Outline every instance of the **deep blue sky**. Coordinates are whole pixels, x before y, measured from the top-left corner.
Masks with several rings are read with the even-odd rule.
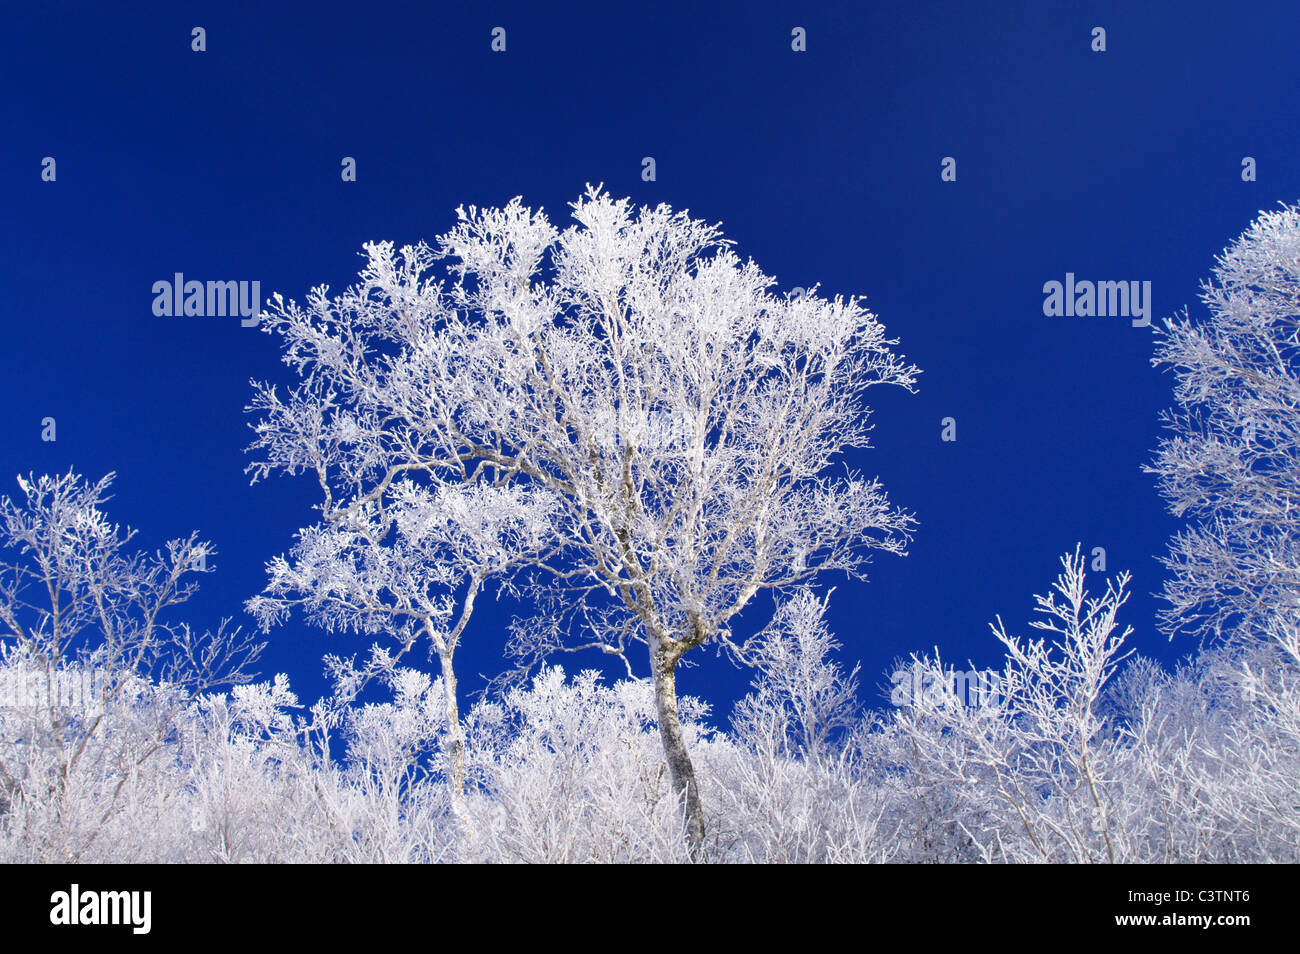
[[[289,381],[272,339],[227,319],[154,317],[151,285],[180,271],[190,278],[252,280],[297,299],[318,282],[340,289],[354,280],[365,240],[429,241],[452,224],[457,204],[500,205],[519,194],[564,226],[568,205],[590,181],[649,205],[663,201],[715,222],[785,288],[820,282],[825,293],[863,294],[922,374],[918,394],[878,392],[874,449],[853,459],[921,520],[909,557],[880,557],[867,584],[835,580],[834,628],[872,691],[893,657],[938,646],[948,658],[992,665],[1000,654],[985,625],[997,613],[1019,625],[1074,543],[1106,547],[1110,570],[1131,569],[1136,592],[1126,614],[1138,650],[1170,659],[1194,647],[1170,644],[1152,626],[1162,571],[1156,560],[1175,525],[1140,467],[1156,442],[1171,380],[1150,366],[1151,335],[1118,318],[1044,318],[1042,283],[1065,278],[1152,281],[1156,317],[1191,306],[1216,254],[1263,208],[1300,197],[1300,4],[1025,2],[861,4],[631,4],[598,11],[565,4],[163,4],[6,4],[0,26],[3,325],[0,493],[14,493],[17,472],[119,473],[111,516],[137,527],[148,546],[198,528],[222,552],[188,615],[199,626],[233,614],[262,586],[264,560],[287,549],[316,499],[312,480],[279,477],[251,488],[244,474],[249,378]],[[286,671],[308,701],[321,689],[321,653],[363,649],[360,638],[329,637],[298,620],[273,632],[263,672]],[[477,618],[459,665],[467,691],[499,666],[503,616],[490,605]],[[727,711],[750,677],[709,654],[682,676],[682,688]],[[340,157],[357,157],[358,182],[340,182]],[[940,182],[941,157],[957,157],[958,181]],[[958,419],[958,442],[939,441],[942,417]],[[1258,182],[1240,181],[1242,156],[1257,158]],[[492,27],[507,28],[507,53],[489,50]],[[191,27],[207,29],[207,53],[190,51]],[[808,52],[790,51],[792,27],[807,28]],[[656,157],[658,181],[641,181],[641,157]],[[1089,50],[1092,27],[1107,29],[1107,52]],[[40,421],[56,417],[58,442],[42,443]],[[57,159],[57,182],[40,181],[42,157]],[[563,660],[570,669],[602,661],[586,655]]]

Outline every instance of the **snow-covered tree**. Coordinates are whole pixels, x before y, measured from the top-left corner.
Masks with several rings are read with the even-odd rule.
[[[321,484],[323,528],[307,536],[298,565],[274,564],[269,598],[284,601],[291,592],[322,619],[372,629],[399,621],[398,640],[407,646],[419,628],[446,641],[459,635],[465,612],[452,610],[445,594],[530,565],[539,615],[517,627],[513,648],[527,658],[589,645],[617,655],[643,643],[656,692],[658,724],[674,790],[683,802],[692,846],[704,844],[704,816],[677,705],[676,670],[684,654],[713,640],[731,640],[731,624],[760,591],[796,586],[829,569],[859,574],[872,549],[902,553],[914,520],[890,504],[878,482],[829,471],[844,449],[868,446],[866,390],[877,383],[912,387],[918,371],[891,352],[882,324],[856,299],[774,295],[774,279],[738,258],[717,228],[663,206],[638,210],[591,187],[572,207],[575,224],[561,232],[517,199],[500,209],[459,208],[459,223],[432,248],[369,244],[360,283],[333,299],[317,287],[304,308],[276,297],[263,327],[285,339],[285,360],[302,374],[303,383],[282,399],[271,386],[259,387],[255,472],[313,470]],[[420,499],[421,520],[453,528],[478,513],[446,517],[441,494],[481,494],[489,486],[524,528],[468,563],[440,570],[426,564],[447,559],[433,548],[403,557],[394,494]],[[430,597],[426,579],[440,574],[441,602]],[[432,275],[438,260],[448,261],[448,279]]]
[[[1168,631],[1258,644],[1273,619],[1295,619],[1300,612],[1300,204],[1261,214],[1219,257],[1201,295],[1209,317],[1165,320],[1152,363],[1172,369],[1177,408],[1164,418],[1173,435],[1161,441],[1149,471],[1159,476],[1159,486],[1174,515],[1188,518],[1190,525],[1173,539],[1166,563],[1172,574],[1163,593],[1169,604],[1162,616]]]
[[[858,667],[847,673],[830,657],[839,647],[824,619],[830,593],[820,599],[805,589],[779,605],[770,623],[736,653],[757,669],[753,692],[739,702],[734,718],[742,737],[766,739],[781,754],[798,754],[812,762],[827,756],[833,734],[858,723]]]
[[[523,488],[492,487],[487,484],[418,486],[413,480],[380,480],[362,496],[349,498],[346,506],[336,507],[327,489],[322,524],[302,531],[291,561],[281,557],[270,562],[268,587],[248,604],[266,628],[297,605],[330,630],[344,628],[367,634],[383,632],[396,641],[396,650],[376,643],[361,666],[354,657],[326,657],[336,689],[331,711],[322,711],[322,717],[336,722],[346,717],[342,710],[376,677],[384,683],[421,636],[427,636],[440,661],[441,677],[438,682],[448,714],[443,744],[455,810],[462,811],[464,788],[464,734],[459,712],[454,657],[483,586],[494,578],[508,586],[512,569],[554,547],[548,499]],[[323,460],[320,473],[323,483],[335,475]],[[346,479],[364,484],[365,477],[354,473]]]
[[[937,656],[917,659],[925,687],[897,712],[895,726],[911,748],[907,769],[918,778],[938,782],[958,795],[955,823],[985,860],[1093,863],[1123,861],[1123,825],[1116,824],[1117,766],[1124,757],[1123,737],[1106,721],[1102,692],[1124,656],[1122,647],[1132,628],[1117,633],[1117,613],[1127,599],[1127,573],[1110,583],[1099,598],[1087,593],[1083,558],[1078,550],[1062,558],[1062,569],[1050,593],[1036,597],[1038,618],[1030,626],[1051,635],[1048,639],[1023,639],[1008,633],[999,618],[992,631],[1007,651],[997,693],[973,702],[957,689],[954,671]]]
[[[900,851],[898,794],[890,785],[886,736],[873,713],[863,717],[857,697],[857,667],[847,672],[831,656],[839,647],[824,619],[830,594],[819,598],[802,589],[779,605],[770,623],[744,647],[743,654],[756,668],[752,692],[738,702],[733,713],[730,758],[715,759],[722,831],[732,860],[766,863],[879,862],[897,859]]]
[[[223,685],[244,683],[261,647],[224,622],[215,632],[195,633],[187,623],[171,621],[172,611],[195,591],[192,573],[205,572],[213,548],[193,534],[151,554],[130,549],[135,532],[110,522],[103,511],[113,474],[93,484],[71,471],[67,475],[18,478],[21,496],[0,498],[0,770],[0,791],[13,823],[22,826],[32,858],[78,859],[94,842],[118,806],[123,790],[176,732],[188,704],[200,694]]]

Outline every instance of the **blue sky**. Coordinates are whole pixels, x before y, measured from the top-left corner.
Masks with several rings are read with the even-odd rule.
[[[111,513],[151,547],[196,528],[221,552],[187,616],[208,627],[261,589],[265,560],[288,549],[315,502],[312,481],[279,477],[251,488],[244,473],[251,378],[289,381],[272,339],[227,318],[156,318],[151,285],[178,272],[202,280],[248,280],[297,299],[318,282],[340,289],[355,278],[365,240],[429,241],[452,225],[457,204],[501,205],[517,194],[561,223],[587,181],[647,204],[666,202],[722,226],[784,289],[820,283],[826,293],[862,294],[922,373],[918,393],[877,393],[875,447],[851,459],[921,521],[909,557],[879,557],[867,584],[833,579],[832,626],[873,690],[893,657],[938,646],[947,658],[992,665],[1000,653],[985,624],[996,615],[1020,625],[1074,543],[1105,547],[1110,571],[1131,570],[1133,647],[1168,660],[1195,647],[1170,643],[1153,628],[1165,541],[1176,526],[1143,472],[1170,397],[1170,377],[1150,367],[1151,334],[1122,318],[1044,318],[1042,284],[1065,278],[1150,281],[1156,318],[1191,306],[1216,254],[1261,210],[1300,198],[1299,9],[1295,3],[1001,3],[628,5],[592,11],[566,4],[369,4],[134,4],[129,10],[74,3],[5,9],[0,37],[4,273],[0,493],[15,493],[14,474],[32,472],[118,473]],[[297,620],[272,632],[263,672],[285,671],[308,700],[322,688],[320,655],[364,649],[360,638],[329,636]],[[458,663],[468,692],[499,667],[506,607],[480,611]],[[750,676],[706,652],[680,685],[726,712]],[[340,181],[341,157],[357,158],[357,182]],[[940,420],[956,417],[958,441],[940,442]],[[957,182],[939,181],[943,156],[957,159]],[[1241,181],[1242,157],[1257,159],[1258,181]],[[192,27],[206,28],[207,52],[190,50]],[[807,52],[790,50],[793,27],[807,29]],[[489,49],[494,26],[506,28],[506,53]],[[1094,26],[1107,29],[1107,51],[1089,49]],[[656,158],[657,181],[641,181],[644,156]],[[57,420],[57,441],[40,440],[44,417]],[[40,180],[45,156],[57,160],[57,181]],[[585,655],[563,660],[571,668],[602,662]]]

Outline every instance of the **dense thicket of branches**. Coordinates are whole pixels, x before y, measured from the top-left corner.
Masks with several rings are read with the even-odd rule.
[[[1293,630],[1278,649],[1290,656],[1290,667],[1261,674],[1230,653],[1210,653],[1172,673],[1139,659],[1108,679],[1124,650],[1114,617],[1124,598],[1123,581],[1090,598],[1079,557],[1067,556],[1053,592],[1037,601],[1046,639],[1025,639],[995,630],[1008,649],[998,705],[972,706],[952,690],[952,670],[937,659],[916,658],[928,688],[886,715],[857,709],[853,677],[835,662],[819,599],[798,599],[784,609],[751,694],[740,702],[726,731],[713,727],[704,704],[684,697],[681,722],[696,758],[707,813],[703,860],[789,862],[1185,862],[1300,861],[1300,645]],[[58,788],[10,787],[0,818],[0,859],[11,861],[552,861],[689,861],[691,854],[659,741],[653,687],[647,680],[606,684],[594,673],[545,668],[528,684],[476,705],[463,716],[463,790],[457,793],[444,746],[447,708],[437,679],[397,666],[386,673],[390,701],[304,712],[282,677],[169,708],[166,732],[158,732],[157,703],[172,690],[143,680],[121,687],[71,771],[62,773],[64,745],[29,732],[45,715],[38,702],[0,709],[0,763],[30,779],[63,779]],[[32,681],[28,658],[11,652],[0,667],[0,686]]]

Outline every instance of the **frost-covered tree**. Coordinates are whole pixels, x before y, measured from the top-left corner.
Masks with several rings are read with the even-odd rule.
[[[1277,212],[1262,213],[1219,257],[1201,296],[1209,315],[1203,320],[1166,320],[1152,363],[1172,369],[1177,408],[1164,418],[1173,435],[1161,441],[1149,472],[1155,473],[1172,512],[1191,524],[1173,539],[1166,563],[1172,574],[1163,592],[1169,604],[1162,617],[1169,631],[1258,644],[1273,619],[1295,619],[1300,612],[1300,206],[1285,206]]]
[[[561,232],[517,199],[501,209],[461,208],[457,225],[432,248],[369,244],[360,283],[334,299],[317,287],[303,307],[275,298],[263,327],[284,337],[285,359],[304,379],[286,398],[264,385],[256,395],[258,476],[272,469],[315,472],[323,492],[323,528],[308,538],[297,565],[275,564],[269,599],[299,599],[322,619],[373,630],[398,623],[399,642],[408,646],[416,629],[451,639],[466,616],[446,602],[481,581],[533,567],[538,616],[518,626],[513,647],[526,659],[585,645],[623,656],[634,642],[644,645],[655,690],[658,725],[674,790],[683,802],[692,846],[704,843],[704,814],[677,706],[676,667],[686,653],[711,641],[729,641],[734,619],[764,590],[792,587],[832,569],[858,575],[873,548],[902,554],[914,520],[890,504],[878,482],[830,469],[844,449],[868,446],[866,391],[876,383],[912,387],[918,371],[893,353],[879,320],[856,299],[775,295],[773,278],[738,258],[717,228],[665,207],[639,209],[591,188],[572,208],[575,224]],[[489,486],[524,528],[466,565],[436,570],[434,548],[403,558],[394,494],[418,497],[424,522],[481,520],[476,508],[445,518],[441,494],[484,494]],[[440,259],[449,263],[444,280],[432,274]]]
[[[831,655],[839,648],[824,619],[830,594],[820,598],[803,589],[781,603],[768,626],[746,644],[745,657],[757,667],[752,692],[739,701],[732,716],[731,758],[718,759],[720,778],[716,779],[722,831],[732,860],[764,863],[881,862],[897,859],[902,840],[898,836],[897,794],[890,786],[886,737],[873,713],[863,718],[857,698],[857,667],[846,672]]]
[[[820,599],[804,589],[779,605],[770,623],[737,653],[757,669],[753,692],[739,702],[735,716],[741,737],[769,739],[774,749],[784,754],[796,753],[813,762],[828,755],[833,734],[858,723],[858,667],[847,673],[830,657],[839,647],[824,619],[830,593]]]
[[[984,860],[1092,863],[1130,860],[1124,850],[1125,827],[1117,822],[1118,766],[1125,756],[1124,737],[1107,722],[1102,693],[1124,656],[1123,645],[1132,628],[1118,632],[1117,613],[1127,599],[1128,574],[1123,574],[1099,597],[1090,596],[1085,586],[1084,559],[1078,550],[1062,558],[1062,569],[1050,593],[1036,597],[1039,618],[1030,624],[1049,638],[1026,639],[1008,634],[1000,618],[992,630],[1007,652],[996,692],[973,700],[958,691],[953,670],[936,657],[917,660],[924,685],[896,715],[895,726],[911,748],[907,769],[918,779],[942,785],[957,795],[953,821]]]
[[[0,498],[0,750],[0,791],[13,823],[22,826],[31,858],[75,860],[92,845],[119,804],[125,786],[175,733],[187,705],[200,694],[223,685],[244,683],[262,647],[223,623],[216,632],[195,633],[187,623],[172,621],[172,611],[196,590],[190,575],[212,569],[205,562],[214,549],[193,534],[151,554],[130,548],[135,531],[110,522],[102,509],[113,475],[92,484],[71,471],[67,475],[18,478],[21,496]]]
[[[346,506],[336,506],[328,489],[322,507],[326,517],[320,525],[303,530],[290,560],[280,556],[269,564],[269,581],[264,594],[249,601],[249,608],[267,628],[297,605],[330,630],[341,628],[368,634],[386,633],[397,646],[373,645],[367,660],[359,666],[354,657],[327,656],[336,692],[319,717],[337,724],[348,706],[371,680],[387,682],[405,655],[423,635],[441,663],[439,685],[448,717],[444,727],[444,764],[458,814],[464,807],[464,733],[459,712],[454,657],[483,586],[493,578],[509,586],[509,572],[527,558],[536,558],[554,546],[548,499],[523,488],[500,488],[484,484],[418,486],[413,480],[380,480],[361,496],[348,498]],[[335,472],[322,460],[320,474],[324,487]],[[363,483],[366,477],[354,475],[348,479]]]

